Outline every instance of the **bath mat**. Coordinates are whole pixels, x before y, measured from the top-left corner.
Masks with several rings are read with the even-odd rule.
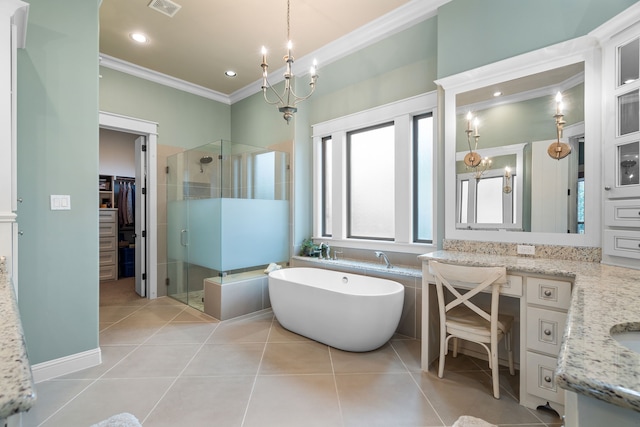
[[[481,419],[470,416],[461,416],[453,425],[452,427],[498,427],[493,424],[491,424]]]
[[[131,414],[127,413],[122,413],[113,416],[106,420],[100,422],[91,426],[92,427],[142,427],[142,426],[136,417]]]

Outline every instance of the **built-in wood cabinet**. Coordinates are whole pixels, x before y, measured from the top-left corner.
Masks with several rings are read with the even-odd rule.
[[[117,217],[117,209],[111,208],[99,209],[99,277],[100,281],[115,280],[118,278],[118,254],[117,250],[118,246],[117,241],[118,230]]]
[[[603,47],[603,79],[602,83],[604,99],[603,120],[603,143],[604,165],[603,190],[604,200],[603,262],[613,264],[633,267],[640,258],[640,22],[629,21],[604,26],[596,34]]]
[[[555,379],[555,372],[570,303],[573,284],[569,281],[551,277],[516,273],[508,273],[508,282],[501,290],[500,311],[514,315],[520,328],[514,332],[514,342],[520,345],[513,351],[520,370],[520,404],[532,409],[549,406],[562,415],[564,411],[565,399],[565,391],[558,386]],[[422,369],[427,370],[429,366],[438,356],[438,310],[436,301],[434,281],[428,270],[428,262],[423,263],[422,337]],[[472,356],[486,359],[486,352],[476,351],[474,345],[461,342],[458,351]],[[501,364],[507,363],[501,354]]]

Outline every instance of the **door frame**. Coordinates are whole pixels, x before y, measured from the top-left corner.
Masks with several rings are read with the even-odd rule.
[[[157,249],[158,245],[157,236],[157,140],[158,123],[108,112],[99,111],[99,128],[140,135],[146,137],[147,143],[146,157],[147,169],[146,208],[147,215],[146,230],[147,248],[146,257],[147,261],[146,270],[146,298],[151,299],[157,298]]]

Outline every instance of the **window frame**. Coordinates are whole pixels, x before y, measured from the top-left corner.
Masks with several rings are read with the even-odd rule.
[[[438,150],[436,141],[437,125],[437,93],[434,91],[327,121],[312,125],[313,151],[313,238],[331,241],[334,246],[365,249],[387,249],[402,252],[419,254],[430,250],[438,240],[437,215],[436,203],[437,197],[437,189],[436,185]],[[368,238],[348,237],[347,228],[347,133],[394,122],[395,148],[395,236],[392,240],[376,240]],[[431,176],[433,212],[431,218],[433,234],[431,242],[414,242],[414,172],[413,156],[414,152],[413,125],[413,117],[431,113],[434,122],[433,131],[433,166]],[[332,209],[331,213],[332,223],[331,237],[323,234],[323,196],[323,139],[329,137],[332,141]]]

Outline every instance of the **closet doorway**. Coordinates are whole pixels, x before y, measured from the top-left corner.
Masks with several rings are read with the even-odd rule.
[[[156,167],[157,123],[101,112],[100,117],[99,200],[100,224],[100,281],[115,280],[135,276],[135,292],[142,297],[153,299],[157,297],[157,241],[154,234],[147,230],[157,230],[156,195]]]

